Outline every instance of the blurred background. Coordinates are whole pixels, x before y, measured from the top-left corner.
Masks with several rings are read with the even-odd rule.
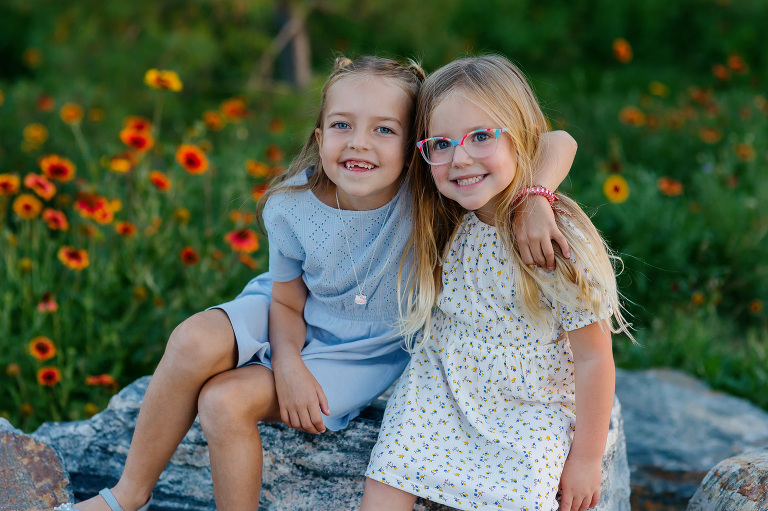
[[[623,368],[676,367],[768,410],[768,354],[767,174],[768,134],[768,58],[758,28],[768,26],[768,3],[761,0],[593,0],[379,1],[240,0],[106,1],[0,0],[0,414],[28,432],[44,421],[85,419],[102,409],[117,390],[155,368],[172,328],[191,314],[234,297],[251,277],[267,269],[266,240],[258,229],[254,206],[272,176],[291,161],[313,127],[320,89],[335,56],[376,55],[420,60],[428,73],[460,55],[499,51],[526,72],[554,129],[565,129],[580,143],[575,165],[561,189],[580,201],[625,263],[620,282],[642,346],[619,337],[614,340],[617,364]]]

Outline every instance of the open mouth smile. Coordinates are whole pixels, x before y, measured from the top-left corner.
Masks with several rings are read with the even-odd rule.
[[[376,168],[374,164],[366,161],[358,160],[348,160],[342,163],[346,169],[354,171],[367,171]]]
[[[482,175],[480,176],[476,176],[468,178],[461,178],[453,180],[457,185],[461,187],[465,186],[469,186],[479,182],[483,180],[487,176]]]

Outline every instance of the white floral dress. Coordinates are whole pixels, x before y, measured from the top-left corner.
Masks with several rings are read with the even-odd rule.
[[[478,220],[474,213],[468,213],[452,242],[443,270],[442,290],[432,317],[432,332],[423,349],[413,356],[388,403],[378,441],[374,448],[366,476],[427,499],[460,509],[551,510],[559,508],[555,499],[560,478],[574,432],[575,416],[575,389],[572,351],[565,332],[596,322],[596,316],[582,309],[571,310],[542,296],[543,304],[556,310],[556,327],[536,328],[527,321],[516,304],[515,291],[507,271],[502,241],[495,228]]]

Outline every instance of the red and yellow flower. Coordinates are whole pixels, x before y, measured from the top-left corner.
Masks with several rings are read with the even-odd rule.
[[[58,258],[64,265],[70,269],[79,271],[89,266],[89,259],[87,251],[83,250],[80,250],[70,246],[62,246],[57,253]]]
[[[657,180],[657,187],[661,193],[667,196],[678,196],[682,194],[684,190],[683,184],[678,180],[672,178],[666,177],[662,177]]]
[[[183,85],[177,73],[169,70],[160,70],[152,68],[145,73],[144,81],[149,87],[161,90],[169,90],[175,92],[182,91]]]
[[[192,247],[186,246],[188,247],[183,248],[180,253],[180,257],[182,261],[185,265],[190,266],[197,264],[201,260],[199,255]]]
[[[134,130],[151,132],[152,128],[152,122],[145,117],[139,116],[127,116],[123,121],[123,127],[126,129],[130,129]]]
[[[225,235],[224,239],[229,244],[233,251],[247,253],[251,253],[259,249],[259,244],[256,232],[251,229],[245,228],[232,231]]]
[[[58,230],[65,231],[69,229],[69,224],[65,214],[61,211],[50,208],[43,209],[42,218],[51,230]]]
[[[742,57],[736,54],[730,54],[727,59],[727,67],[733,71],[738,74],[744,74],[748,72],[749,68],[745,61],[744,61]]]
[[[230,220],[236,223],[250,224],[254,222],[255,216],[252,212],[243,212],[235,210],[230,213]]]
[[[614,203],[622,203],[627,200],[629,193],[629,187],[627,181],[622,176],[614,174],[608,177],[603,184],[603,191],[608,200]]]
[[[259,266],[258,262],[249,255],[244,253],[241,253],[238,258],[240,262],[252,270],[258,270]]]
[[[730,78],[730,70],[725,66],[721,64],[716,64],[712,66],[712,72],[715,77],[722,81],[728,81]]]
[[[749,162],[755,158],[755,152],[754,147],[750,144],[745,143],[741,143],[734,146],[734,151],[738,159],[742,162]]]
[[[12,207],[15,213],[21,218],[27,220],[33,219],[39,216],[43,206],[41,201],[31,194],[24,193],[17,196],[14,200]]]
[[[225,119],[230,122],[237,122],[249,116],[250,112],[247,107],[245,101],[241,98],[231,98],[222,102],[220,108]]]
[[[245,167],[248,174],[253,177],[258,178],[267,178],[272,176],[271,168],[268,164],[251,159],[247,159],[245,163]]]
[[[12,195],[18,192],[20,185],[20,180],[18,176],[11,174],[4,173],[6,174],[0,174],[0,195]]]
[[[56,101],[50,95],[44,94],[39,96],[36,102],[36,106],[38,110],[45,112],[50,112],[54,110],[56,105]]]
[[[218,131],[222,129],[226,123],[222,115],[218,111],[212,110],[203,112],[202,119],[204,123],[209,129],[214,131]]]
[[[253,200],[258,201],[264,194],[269,189],[269,185],[265,183],[261,183],[263,184],[258,184],[253,186],[251,191]]]
[[[748,309],[750,313],[756,315],[760,313],[763,309],[763,303],[762,301],[758,299],[753,299],[748,305]]]
[[[104,197],[94,194],[89,194],[80,192],[74,207],[84,218],[90,218],[101,224],[109,224],[114,218],[114,207],[112,203]]]
[[[621,63],[627,63],[631,61],[633,57],[633,54],[631,46],[625,39],[621,38],[616,38],[613,42],[613,52],[616,59]]]
[[[63,121],[68,124],[75,124],[80,123],[84,115],[83,108],[79,105],[75,103],[65,103],[61,108],[59,113],[62,120]]]
[[[116,223],[115,228],[117,233],[125,237],[130,237],[134,235],[137,231],[136,227],[133,223],[126,221],[123,221]]]
[[[101,386],[115,388],[119,385],[113,376],[109,374],[102,374],[100,375],[87,376],[85,380],[85,384],[89,386]]]
[[[625,106],[619,113],[619,118],[622,123],[627,124],[633,126],[641,126],[645,124],[645,115],[643,111],[636,107],[632,106]]]
[[[704,127],[699,130],[699,136],[701,140],[708,144],[714,144],[718,142],[722,139],[723,133],[719,128],[711,127]]]
[[[283,152],[278,146],[274,144],[270,144],[266,149],[265,156],[268,161],[275,162],[279,162],[283,160],[284,156]]]
[[[154,146],[154,139],[149,131],[145,130],[138,130],[130,128],[124,128],[120,133],[120,140],[129,147],[141,153],[146,152]]]
[[[61,379],[61,373],[56,367],[48,366],[40,369],[37,374],[37,380],[39,384],[46,386],[52,387],[56,385]]]
[[[285,126],[284,122],[280,117],[275,117],[270,121],[268,129],[270,133],[275,134],[280,134],[284,132]]]
[[[56,186],[44,176],[33,173],[28,173],[24,179],[24,185],[35,192],[38,196],[47,201],[51,199],[56,193]]]
[[[182,144],[178,149],[176,153],[176,160],[185,170],[191,174],[201,174],[207,171],[209,164],[207,156],[200,147],[190,144]]]
[[[169,190],[172,186],[172,182],[167,176],[167,175],[159,171],[154,170],[149,173],[149,178],[152,184],[159,190],[164,192]]]
[[[58,304],[55,299],[51,292],[45,292],[37,306],[37,310],[42,313],[47,312],[52,313],[58,311]]]
[[[54,357],[56,353],[56,349],[54,343],[47,337],[43,336],[39,336],[32,339],[28,346],[30,354],[39,361],[45,361]]]
[[[72,161],[67,158],[53,154],[51,155],[43,156],[38,161],[39,166],[46,177],[62,182],[66,182],[71,181],[74,177],[76,172],[76,168]]]

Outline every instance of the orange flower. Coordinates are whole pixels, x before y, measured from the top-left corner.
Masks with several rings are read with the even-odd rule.
[[[152,131],[152,124],[150,120],[144,117],[140,116],[127,116],[123,121],[124,128],[133,130],[142,131]]]
[[[34,196],[30,194],[20,194],[15,199],[12,206],[15,213],[22,219],[29,220],[37,217],[40,213],[42,209],[42,202]]]
[[[744,143],[740,143],[735,146],[734,150],[739,160],[743,162],[747,162],[752,160],[755,156],[755,151],[752,145]]]
[[[64,265],[70,269],[79,271],[88,266],[89,264],[89,259],[87,251],[83,250],[79,250],[70,246],[62,246],[57,253],[59,259]]]
[[[183,144],[178,149],[176,153],[176,161],[191,174],[201,174],[207,171],[209,165],[207,157],[203,151],[197,146],[189,144]]]
[[[177,73],[173,71],[165,70],[150,69],[145,74],[144,81],[149,87],[161,90],[169,90],[175,92],[182,91],[183,85]]]
[[[603,192],[610,201],[614,203],[622,203],[627,200],[629,193],[629,187],[627,182],[622,176],[613,174],[605,180],[603,187]]]
[[[722,132],[720,129],[713,127],[703,127],[699,132],[699,136],[701,140],[708,144],[713,144],[719,142],[722,138]]]
[[[270,144],[265,151],[265,155],[267,159],[272,162],[278,162],[282,160],[284,156],[282,152],[279,147],[274,144]]]
[[[191,214],[187,208],[181,207],[174,210],[173,217],[176,222],[180,224],[187,224],[191,218]]]
[[[42,219],[47,223],[48,227],[52,230],[58,230],[65,231],[69,229],[69,225],[66,217],[64,213],[58,210],[47,208],[42,212]]]
[[[249,116],[250,113],[243,99],[239,98],[232,98],[223,101],[220,108],[225,119],[230,122],[237,122]]]
[[[254,214],[250,212],[246,212],[244,213],[240,211],[236,210],[230,213],[230,220],[236,223],[240,223],[249,224],[254,221]]]
[[[712,72],[715,77],[722,81],[726,81],[730,79],[730,72],[727,67],[726,67],[721,64],[716,64],[712,66]]]
[[[110,387],[114,388],[118,386],[117,382],[114,377],[108,374],[100,374],[102,375],[87,376],[85,380],[85,384],[89,386],[99,386]]]
[[[131,237],[136,233],[137,229],[133,223],[125,221],[121,221],[123,222],[118,222],[115,226],[117,233],[125,237]]]
[[[284,122],[281,118],[276,117],[271,120],[269,124],[269,128],[268,129],[270,133],[275,134],[280,134],[284,131],[285,127]]]
[[[662,177],[657,180],[657,186],[661,193],[667,196],[678,196],[682,194],[684,189],[682,183],[678,180],[666,177]]]
[[[49,95],[44,94],[38,97],[36,104],[38,110],[45,112],[49,112],[53,110],[56,104],[55,100]]]
[[[180,256],[182,261],[185,265],[190,266],[197,264],[199,262],[200,258],[197,252],[191,247],[188,246],[181,250]]]
[[[264,195],[268,189],[269,185],[265,183],[259,184],[253,186],[251,191],[253,199],[257,201]]]
[[[745,61],[739,55],[733,54],[727,58],[727,65],[730,69],[739,74],[744,74],[748,72],[749,68]]]
[[[39,370],[37,374],[37,379],[38,383],[42,385],[51,387],[56,385],[61,379],[61,373],[57,368],[48,366],[50,367],[44,367]]]
[[[80,213],[82,217],[94,219],[99,223],[104,224],[110,223],[114,217],[114,211],[112,206],[106,198],[94,194],[90,194],[79,192],[74,208]]]
[[[154,144],[154,139],[149,131],[137,130],[130,128],[124,128],[120,133],[120,138],[123,143],[142,154],[152,148]]]
[[[28,188],[32,189],[37,195],[47,201],[51,199],[56,193],[56,188],[54,184],[49,181],[46,177],[32,173],[28,173],[24,179],[24,185]]]
[[[689,89],[690,98],[700,104],[705,105],[709,103],[712,99],[712,95],[711,91],[708,91],[694,87]]]
[[[84,114],[81,106],[77,104],[73,103],[66,103],[61,107],[60,112],[60,116],[63,121],[68,124],[75,124],[81,122]]]
[[[54,357],[56,353],[56,349],[52,341],[48,338],[44,336],[40,336],[33,338],[29,345],[29,351],[32,356],[39,361],[45,361]]]
[[[252,270],[256,270],[260,267],[257,261],[247,254],[239,254],[239,261]]]
[[[691,299],[692,303],[696,306],[700,306],[704,304],[705,302],[705,297],[703,293],[697,291],[692,294]]]
[[[758,314],[762,311],[763,307],[763,305],[762,301],[758,299],[754,299],[749,303],[748,308],[749,312],[753,314]]]
[[[127,173],[132,169],[133,165],[131,159],[121,155],[117,155],[119,156],[114,156],[109,159],[108,168],[112,171],[118,173]]]
[[[202,118],[205,125],[210,129],[214,131],[218,131],[222,129],[225,125],[225,121],[221,114],[218,111],[210,110],[204,112]]]
[[[645,115],[639,108],[632,106],[627,106],[621,109],[619,114],[619,118],[622,123],[634,126],[641,126],[645,124]]]
[[[37,310],[40,312],[48,312],[52,313],[58,311],[58,305],[56,301],[51,292],[45,292],[37,306]]]
[[[256,232],[251,229],[245,228],[229,232],[224,238],[227,243],[229,243],[233,251],[239,252],[250,253],[258,250],[259,244]]]
[[[18,192],[20,185],[20,180],[18,176],[11,174],[0,174],[0,195],[12,195]]]
[[[625,39],[621,38],[618,38],[613,41],[613,52],[616,59],[621,63],[625,64],[631,61],[633,57],[632,49],[629,43]]]
[[[246,170],[249,175],[256,178],[265,178],[270,177],[271,171],[271,167],[264,163],[251,159],[247,159],[245,165]]]
[[[151,171],[149,177],[150,181],[155,187],[161,191],[165,192],[171,188],[172,184],[169,178],[163,173],[159,171]]]
[[[24,128],[23,132],[23,136],[25,140],[34,146],[39,146],[43,144],[48,138],[48,131],[46,127],[41,124],[37,123],[31,123]]]
[[[74,178],[76,171],[75,165],[67,158],[52,154],[40,158],[38,162],[39,166],[43,172],[48,178],[64,182],[70,181]]]

